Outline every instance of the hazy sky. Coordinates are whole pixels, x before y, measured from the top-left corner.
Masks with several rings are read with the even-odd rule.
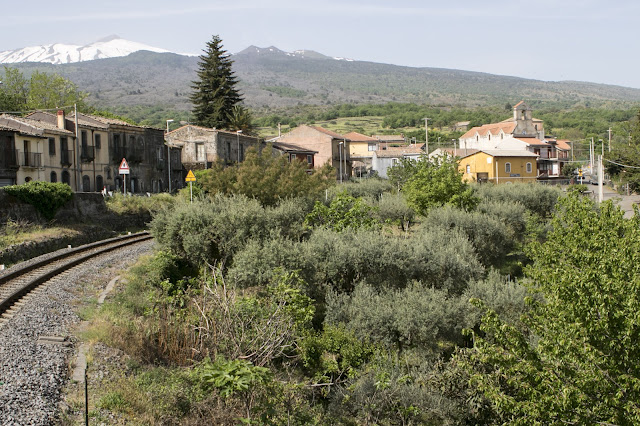
[[[314,50],[327,55],[407,66],[451,68],[546,80],[579,80],[640,88],[640,2],[632,0],[505,0],[391,1],[369,0],[225,0],[187,0],[177,1],[151,0],[55,1],[33,0],[2,5],[0,17],[0,51],[49,43],[86,44],[112,34],[179,53],[199,53],[213,34],[219,34],[228,52],[235,53],[251,45],[262,47],[275,46],[286,51],[302,49]]]

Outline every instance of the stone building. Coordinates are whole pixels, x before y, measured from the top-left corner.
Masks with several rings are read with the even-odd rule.
[[[0,118],[0,186],[23,184],[32,180],[68,183],[74,190],[79,184],[76,163],[75,148],[76,144],[75,133],[65,129],[63,121],[54,124],[17,116],[2,114]]]
[[[0,150],[4,154],[0,160],[0,185],[22,184],[31,180],[67,183],[75,192],[89,192],[100,191],[104,188],[110,191],[122,191],[124,181],[117,170],[122,159],[126,158],[132,171],[127,180],[127,192],[159,192],[167,189],[168,175],[163,130],[133,125],[124,121],[85,114],[78,114],[77,135],[75,116],[66,117],[62,110],[55,114],[38,111],[26,117],[0,115]],[[176,157],[177,161],[171,165],[181,170],[178,151]]]
[[[244,135],[241,131],[235,132],[203,127],[189,124],[181,127],[166,134],[166,141],[169,146],[181,149],[181,162],[186,170],[197,170],[211,168],[214,162],[221,161],[227,165],[243,161],[249,148],[254,147],[260,148],[260,140],[256,137]]]

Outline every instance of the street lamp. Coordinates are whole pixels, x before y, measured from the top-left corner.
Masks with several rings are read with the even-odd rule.
[[[242,132],[242,130],[237,130],[236,135],[237,133],[237,159],[238,165],[240,162],[240,149],[239,140],[239,136]]]
[[[171,182],[171,173],[170,152],[170,147],[165,138],[165,143],[167,143],[167,156],[168,176],[168,183],[169,193],[170,195],[172,191]],[[166,120],[166,134],[170,133],[169,132],[169,123],[174,121],[173,119],[170,119]]]

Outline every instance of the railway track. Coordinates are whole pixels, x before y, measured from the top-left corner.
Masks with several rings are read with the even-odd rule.
[[[66,250],[53,256],[48,256],[40,260],[29,262],[23,265],[17,265],[0,274],[0,327],[4,321],[1,319],[21,305],[20,301],[37,288],[61,273],[102,254],[134,244],[152,239],[151,235],[147,232],[134,234],[108,239]]]

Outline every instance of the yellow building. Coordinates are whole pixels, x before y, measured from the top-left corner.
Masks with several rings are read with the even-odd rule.
[[[459,169],[463,174],[463,180],[471,182],[473,181],[482,182],[492,182],[497,184],[519,182],[535,182],[537,177],[536,162],[538,155],[528,151],[520,150],[479,150],[474,152],[468,153],[460,159],[459,165]]]

